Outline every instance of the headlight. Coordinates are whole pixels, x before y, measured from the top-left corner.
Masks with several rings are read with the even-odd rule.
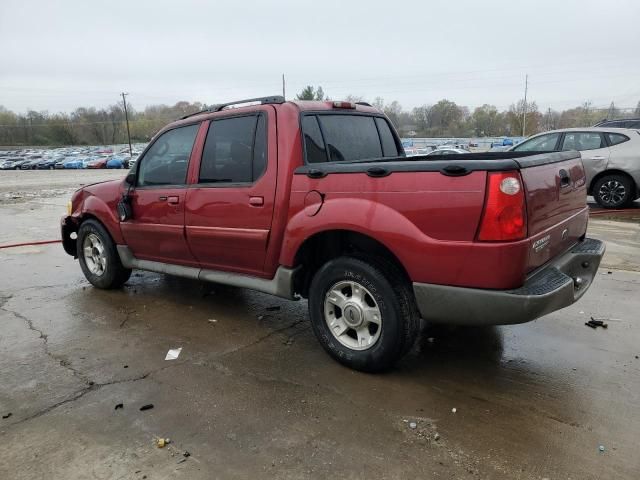
[[[68,201],[67,206],[67,214],[70,215],[72,214],[72,202],[70,201]]]

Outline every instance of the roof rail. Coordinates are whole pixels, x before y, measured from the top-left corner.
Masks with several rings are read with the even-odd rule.
[[[248,103],[258,102],[261,104],[280,104],[285,103],[286,99],[282,96],[275,96],[259,97],[248,99],[239,100],[231,102],[220,104],[215,104],[203,110],[181,117],[181,119],[185,119],[193,116],[205,113],[222,111],[221,110],[230,106],[239,104]]]
[[[372,105],[370,103],[362,101],[358,101],[360,102],[355,102],[356,105],[360,105],[365,106],[372,107]]]

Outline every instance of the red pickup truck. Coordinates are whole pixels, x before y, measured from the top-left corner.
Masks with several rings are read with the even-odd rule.
[[[75,192],[61,226],[65,252],[78,258],[84,275],[97,288],[117,288],[127,281],[133,268],[244,287],[290,299],[307,298],[312,327],[320,343],[336,360],[358,370],[373,371],[388,368],[408,351],[417,335],[420,317],[430,321],[464,325],[511,324],[526,322],[574,303],[588,290],[604,252],[603,242],[585,238],[588,219],[585,176],[579,152],[503,152],[406,158],[395,130],[385,116],[367,104],[344,102],[292,102],[274,96],[216,106],[170,124],[155,136],[125,179],[86,186]]]

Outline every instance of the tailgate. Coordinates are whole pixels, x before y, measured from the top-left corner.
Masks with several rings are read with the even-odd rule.
[[[586,231],[588,216],[588,209],[586,205],[586,178],[580,154],[575,151],[550,153],[515,159],[521,168],[521,172],[526,194],[528,222],[528,234],[531,243],[530,247],[528,271],[537,268],[574,245]]]

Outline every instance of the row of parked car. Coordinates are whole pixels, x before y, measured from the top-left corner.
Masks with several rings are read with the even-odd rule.
[[[115,169],[130,168],[135,162],[139,154],[144,148],[145,144],[136,144],[130,155],[128,146],[98,146],[78,148],[69,147],[52,149],[28,149],[8,151],[0,151],[0,170],[43,170],[66,169],[99,169],[106,168]]]

